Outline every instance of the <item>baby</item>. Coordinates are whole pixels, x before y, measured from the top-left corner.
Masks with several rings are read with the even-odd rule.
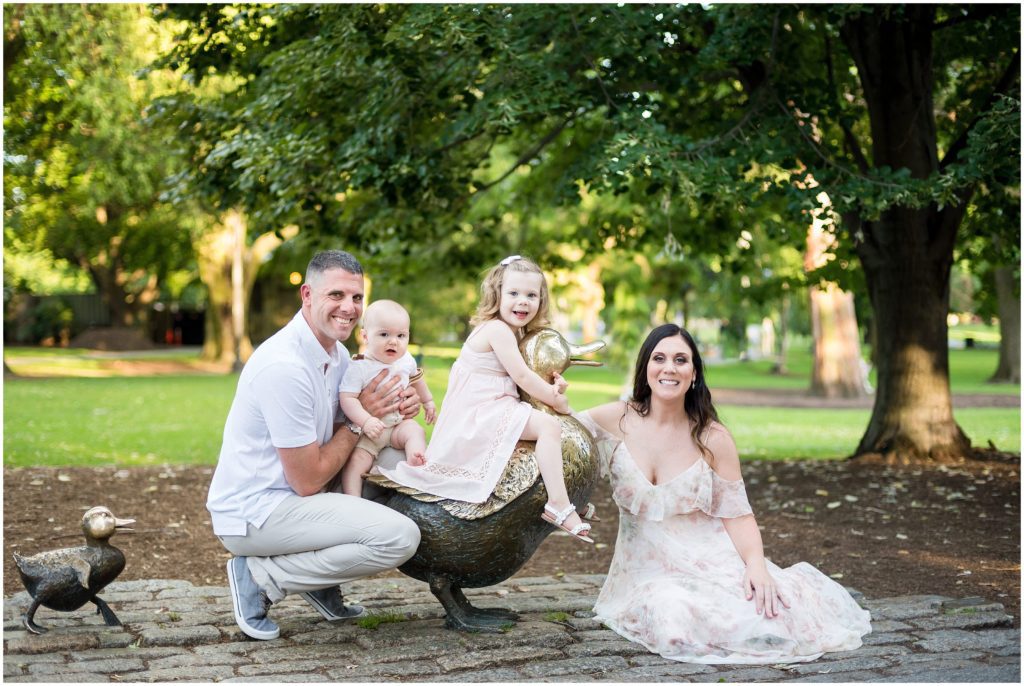
[[[372,416],[363,408],[358,399],[359,392],[384,368],[392,375],[401,377],[400,388],[405,388],[411,383],[423,403],[426,423],[432,424],[436,417],[436,406],[412,355],[407,350],[409,339],[410,318],[406,310],[398,303],[390,300],[380,300],[372,303],[365,309],[361,331],[367,347],[364,355],[353,358],[339,387],[339,401],[346,418],[361,429],[362,434],[351,456],[342,470],[342,492],[348,495],[360,496],[362,491],[362,476],[369,471],[381,449],[388,446],[405,451],[407,464],[421,467],[425,462],[426,443],[424,429],[413,419],[404,420],[398,412],[393,412],[381,419]]]

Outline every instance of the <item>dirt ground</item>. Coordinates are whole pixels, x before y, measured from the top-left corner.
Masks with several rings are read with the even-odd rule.
[[[956,597],[979,596],[1002,603],[1020,626],[1020,456],[994,453],[959,466],[897,467],[850,462],[745,462],[745,484],[762,530],[767,556],[782,567],[806,560],[845,585],[874,598],[903,594],[936,594]],[[212,470],[208,467],[169,466],[160,468],[29,468],[4,470],[3,495],[4,595],[23,590],[11,556],[81,544],[80,518],[86,508],[105,503],[119,516],[136,518],[135,533],[118,535],[113,541],[129,559],[121,580],[162,578],[185,579],[197,584],[225,585],[224,562],[228,556],[212,533],[204,502]],[[606,572],[613,553],[618,519],[607,483],[601,483],[591,498],[603,520],[595,525],[596,546],[585,546],[559,533],[550,535],[519,574],[524,576]]]

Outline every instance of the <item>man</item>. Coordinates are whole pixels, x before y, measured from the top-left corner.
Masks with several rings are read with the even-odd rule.
[[[347,422],[337,426],[339,383],[350,360],[341,342],[348,338],[361,316],[364,294],[362,266],[350,253],[334,250],[317,253],[309,263],[301,290],[302,307],[293,319],[255,351],[244,367],[226,423],[222,447],[207,499],[215,533],[233,557],[226,566],[236,621],[245,635],[265,641],[279,636],[279,627],[266,616],[271,604],[297,592],[329,621],[359,616],[364,608],[344,605],[338,584],[399,566],[413,555],[419,543],[419,529],[410,519],[372,501],[332,492],[336,478],[359,438],[359,428]],[[398,377],[386,381],[386,370],[358,398],[369,413],[379,418],[396,409],[408,418],[417,415],[420,405],[414,389],[397,392]]]

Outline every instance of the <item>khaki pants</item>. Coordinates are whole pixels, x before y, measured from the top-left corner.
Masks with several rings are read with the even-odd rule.
[[[278,602],[289,594],[323,589],[398,567],[414,554],[419,544],[420,531],[412,520],[380,504],[364,499],[331,492],[304,497],[290,496],[279,505],[259,529],[250,525],[245,536],[219,536],[226,549],[234,555],[248,557],[248,566],[257,584],[265,591],[272,602]]]

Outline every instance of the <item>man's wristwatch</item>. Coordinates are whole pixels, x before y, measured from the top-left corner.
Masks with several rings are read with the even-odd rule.
[[[350,421],[346,419],[345,424],[352,433],[356,435],[361,435],[362,431],[361,427]]]

